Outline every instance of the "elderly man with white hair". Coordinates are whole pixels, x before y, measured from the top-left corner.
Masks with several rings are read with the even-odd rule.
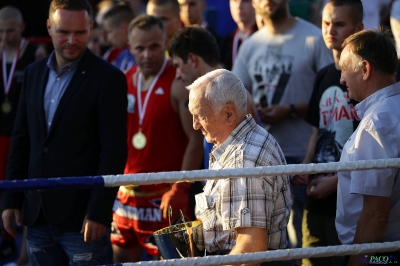
[[[291,202],[288,176],[284,175],[269,177],[264,176],[256,177],[250,177],[230,178],[208,181],[204,188],[204,192],[196,195],[197,211],[203,223],[205,246],[209,254],[236,254],[254,252],[285,248],[288,246],[286,226],[288,222]],[[220,69],[208,73],[195,81],[186,88],[190,91],[189,98],[189,110],[193,116],[193,127],[197,130],[201,130],[207,141],[215,144],[210,154],[210,169],[243,168],[286,164],[284,155],[275,139],[265,130],[256,124],[252,117],[246,114],[246,91],[242,82],[237,76],[228,70]],[[267,265],[290,265],[285,262],[278,262]]]

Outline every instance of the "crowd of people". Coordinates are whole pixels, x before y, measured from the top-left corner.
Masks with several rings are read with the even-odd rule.
[[[0,180],[19,180],[39,178],[92,176],[209,169],[242,168],[291,164],[342,162],[373,159],[399,158],[400,152],[400,111],[398,103],[400,94],[396,43],[387,27],[376,28],[390,18],[393,35],[397,38],[397,1],[341,0],[297,1],[279,0],[229,0],[230,14],[237,28],[224,36],[215,26],[215,22],[204,15],[207,5],[205,0],[102,1],[95,4],[87,0],[54,0],[49,3],[49,13],[46,25],[52,45],[37,44],[24,37],[25,24],[21,11],[11,4],[0,9],[1,78],[0,91]],[[400,181],[399,170],[390,168],[363,171],[232,178],[191,183],[187,182],[81,189],[6,191],[1,196],[2,216],[0,254],[0,262],[16,256],[17,250],[14,238],[23,233],[23,243],[18,260],[7,265],[94,265],[161,259],[152,233],[169,225],[197,219],[203,221],[204,239],[207,255],[237,254],[300,247],[314,247],[400,240]],[[247,265],[368,265],[370,256],[391,256],[399,259],[399,252],[267,262]]]

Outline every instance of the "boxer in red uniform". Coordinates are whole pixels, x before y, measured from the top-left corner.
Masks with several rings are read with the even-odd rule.
[[[162,21],[152,16],[142,15],[132,21],[129,27],[129,36],[131,51],[138,64],[126,73],[128,84],[128,158],[125,170],[126,174],[137,173],[189,170],[198,169],[201,165],[203,149],[202,144],[202,135],[197,133],[192,126],[192,118],[188,110],[188,92],[180,81],[175,79],[175,69],[171,63],[165,56],[166,35]],[[157,247],[151,241],[152,233],[159,229],[169,226],[167,211],[169,205],[173,208],[172,222],[180,217],[179,209],[190,219],[190,215],[188,194],[190,187],[189,183],[164,184],[121,187],[114,205],[112,241],[114,253],[114,263],[130,262],[139,261],[142,248],[149,254],[155,256],[159,254]]]

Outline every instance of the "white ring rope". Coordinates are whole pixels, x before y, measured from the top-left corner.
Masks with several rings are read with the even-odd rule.
[[[327,173],[347,171],[360,170],[391,168],[400,168],[400,158],[396,158],[394,159],[365,160],[342,163],[340,162],[313,164],[301,164],[283,165],[259,167],[212,170],[177,171],[171,172],[147,173],[103,176],[104,180],[105,186],[112,187],[132,184],[139,185],[163,183],[171,183],[179,181],[201,181],[205,179],[217,179],[245,177],[272,176],[283,175],[308,174],[317,173]]]
[[[400,241],[395,242],[375,243],[348,245],[334,246],[310,248],[302,248],[279,250],[244,254],[200,257],[192,258],[186,258],[171,260],[151,261],[147,261],[135,263],[125,263],[122,265],[131,266],[139,265],[180,266],[218,265],[231,264],[254,263],[260,262],[279,261],[315,257],[326,257],[363,254],[372,254],[378,252],[387,252],[400,250]]]

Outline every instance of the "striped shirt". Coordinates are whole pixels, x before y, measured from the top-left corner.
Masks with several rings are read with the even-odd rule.
[[[287,225],[289,218],[291,203],[289,180],[287,175],[281,175],[272,177],[261,176],[252,178],[246,177],[208,181],[204,188],[204,192],[196,195],[196,206],[203,225],[205,246],[208,252],[214,252],[220,250],[230,250],[236,245],[236,227],[258,227],[267,229],[268,249],[278,249],[287,247]],[[225,141],[213,149],[210,155],[210,169],[243,168],[286,164],[283,153],[275,139],[265,130],[256,124],[249,114],[246,119],[236,127]]]

